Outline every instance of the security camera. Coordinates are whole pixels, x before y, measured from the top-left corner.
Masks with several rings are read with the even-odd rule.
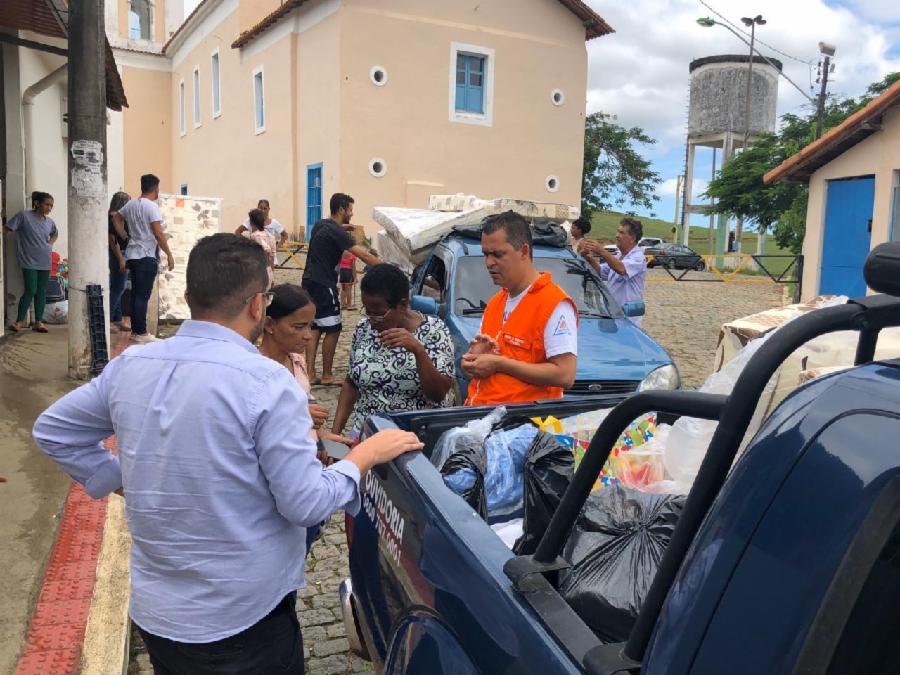
[[[836,49],[835,45],[820,41],[818,45],[820,52],[821,53],[827,56],[834,56]]]

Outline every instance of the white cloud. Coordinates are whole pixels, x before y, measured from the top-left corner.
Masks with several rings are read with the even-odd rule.
[[[600,110],[617,115],[620,124],[641,127],[659,142],[653,149],[644,149],[651,158],[667,155],[684,146],[689,82],[688,64],[695,58],[718,54],[744,54],[748,48],[726,29],[716,26],[707,29],[696,24],[696,19],[711,13],[696,0],[631,0],[627,2],[588,1],[615,29],[616,33],[589,42],[588,113]],[[900,13],[900,3],[886,0],[855,0],[865,15],[818,0],[756,0],[753,8],[769,21],[757,30],[758,38],[788,53],[815,62],[818,58],[817,43],[821,40],[838,45],[830,92],[854,96],[890,71],[900,69],[900,58],[891,58],[893,27],[873,23],[866,17],[879,18],[876,9],[885,17]],[[785,73],[806,91],[816,74],[806,65],[783,57],[760,44],[760,52],[783,60]],[[777,114],[799,110],[808,101],[784,80],[780,79]],[[709,0],[711,5],[737,24],[744,9],[731,0]]]

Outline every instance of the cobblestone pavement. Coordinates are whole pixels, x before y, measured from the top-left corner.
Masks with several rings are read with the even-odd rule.
[[[691,282],[667,282],[668,275],[662,270],[650,270],[645,296],[647,311],[644,321],[644,329],[669,351],[679,368],[685,387],[698,387],[710,373],[719,329],[722,323],[769,308],[782,305],[783,287],[767,283],[726,284]],[[343,514],[336,514],[329,522],[321,539],[313,545],[307,567],[307,586],[298,596],[298,614],[303,631],[307,670],[310,675],[329,675],[372,671],[372,665],[350,654],[341,617],[337,591],[340,581],[349,576]],[[347,363],[352,329],[360,317],[359,311],[345,312],[344,327],[335,360],[335,376],[342,380]],[[133,633],[130,675],[153,673],[138,635]],[[314,394],[320,403],[332,410],[336,409],[339,387],[315,387]],[[296,271],[289,277],[279,270],[277,281],[296,281]]]

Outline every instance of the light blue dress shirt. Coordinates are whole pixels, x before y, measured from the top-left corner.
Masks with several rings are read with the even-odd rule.
[[[355,515],[359,507],[359,471],[355,464],[343,460],[326,469],[317,460],[306,396],[286,367],[262,356],[252,344],[221,324],[187,320],[174,337],[150,345],[132,347],[110,362],[99,377],[60,399],[38,418],[33,431],[37,445],[95,499],[124,486],[128,524],[132,535],[130,616],[141,628],[153,634],[181,642],[196,643],[217,641],[246,629],[267,615],[288,593],[304,585],[305,528],[319,523],[341,506]],[[117,458],[102,447],[101,441],[115,432],[120,453]]]
[[[599,270],[601,278],[605,281],[610,292],[619,304],[623,305],[627,302],[643,300],[646,272],[646,260],[643,251],[635,245],[626,255],[619,258],[625,267],[625,274],[619,274],[606,263],[602,263]],[[642,317],[628,317],[638,327],[642,327]]]

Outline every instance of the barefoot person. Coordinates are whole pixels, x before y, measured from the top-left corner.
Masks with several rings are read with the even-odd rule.
[[[260,354],[253,344],[264,328],[266,307],[270,300],[266,260],[259,245],[231,233],[202,238],[190,253],[186,273],[186,297],[192,319],[183,323],[174,337],[127,351],[110,362],[99,377],[61,398],[39,417],[34,427],[35,443],[95,499],[123,489],[131,536],[129,614],[142,637],[155,673],[304,673],[304,652],[296,608],[296,589],[304,587],[305,528],[316,525],[340,508],[356,514],[360,506],[359,478],[374,466],[422,446],[414,434],[394,429],[375,434],[350,450],[345,459],[325,469],[317,459],[306,395],[285,366]],[[119,454],[112,455],[101,443],[115,433]]]
[[[350,234],[354,200],[348,194],[336,193],[330,198],[330,217],[319,221],[312,228],[305,268],[302,278],[302,286],[311,296],[316,306],[316,317],[312,339],[307,350],[307,363],[313,384],[334,384],[333,366],[334,356],[342,328],[341,311],[337,287],[337,269],[344,251],[349,251],[370,265],[380,263],[378,257],[356,242]],[[323,335],[322,360],[322,378],[316,377],[316,357],[320,340]]]
[[[16,232],[16,257],[22,271],[24,290],[18,304],[17,318],[10,328],[14,333],[25,328],[29,306],[33,303],[35,312],[32,330],[41,333],[48,333],[47,329],[43,322],[43,315],[46,302],[46,291],[50,274],[52,246],[58,238],[58,230],[53,220],[48,217],[54,206],[53,197],[48,193],[36,191],[32,193],[32,208],[17,214],[7,221],[5,225],[7,230]]]

